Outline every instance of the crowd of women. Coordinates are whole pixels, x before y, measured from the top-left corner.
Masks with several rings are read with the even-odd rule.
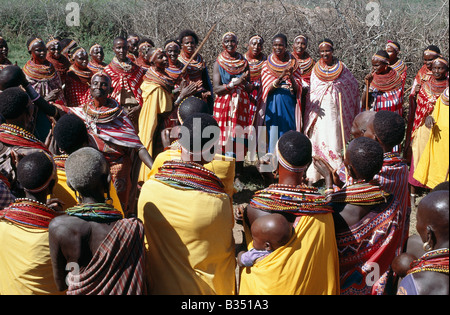
[[[229,208],[223,196],[233,197],[233,179],[244,170],[238,150],[249,151],[250,134],[240,133],[238,129],[265,127],[266,132],[257,134],[267,145],[267,152],[258,152],[260,165],[269,156],[277,156],[279,167],[270,187],[255,195],[248,208],[238,208],[235,217],[244,217],[249,229],[261,210],[269,212],[284,209],[295,217],[327,215],[339,211],[357,245],[351,242],[334,216],[338,251],[327,246],[317,250],[317,267],[321,264],[319,257],[329,261],[324,267],[330,275],[338,270],[333,260],[340,261],[340,278],[331,276],[323,283],[302,271],[270,271],[278,278],[263,285],[264,266],[242,274],[242,291],[249,294],[369,294],[385,294],[393,275],[390,263],[407,247],[410,207],[419,191],[429,192],[448,178],[448,61],[434,44],[424,48],[422,66],[409,89],[405,87],[408,71],[406,64],[400,57],[400,43],[388,40],[383,48],[374,52],[364,83],[358,81],[337,54],[332,39],[318,41],[319,60],[312,60],[307,36],[299,35],[290,42],[284,34],[277,34],[271,40],[271,54],[264,54],[264,39],[258,35],[249,37],[244,54],[238,52],[238,37],[231,31],[222,36],[222,51],[216,58],[210,75],[204,56],[197,50],[199,39],[195,32],[186,29],[175,39],[168,39],[162,47],[156,47],[151,39],[135,34],[113,39],[114,58],[106,64],[102,45],[97,43],[87,49],[72,39],[51,38],[47,41],[37,37],[30,38],[26,44],[31,59],[21,68],[9,61],[7,39],[0,37],[0,80],[2,124],[0,130],[3,208],[0,220],[31,226],[37,212],[20,222],[19,203],[39,200],[38,195],[48,191],[51,176],[37,187],[28,188],[17,173],[26,167],[19,164],[30,152],[17,150],[24,147],[46,152],[61,173],[55,189],[66,192],[52,195],[60,200],[41,201],[70,215],[78,205],[104,203],[84,188],[77,189],[65,173],[64,166],[72,154],[83,147],[90,146],[103,153],[113,185],[103,189],[119,216],[132,219],[138,215],[145,227],[147,264],[136,258],[136,277],[146,275],[127,289],[115,291],[113,282],[96,291],[84,288],[82,283],[95,280],[87,279],[68,287],[72,295],[96,292],[175,294],[236,294],[234,282],[223,277],[234,270],[231,229],[227,223]],[[200,115],[209,125],[221,129],[215,161],[193,163],[192,154],[212,151],[210,142],[199,150],[179,140],[181,124],[194,133],[192,115],[183,117],[182,106],[214,118],[212,122]],[[40,228],[54,235],[53,274],[60,290],[67,289],[61,280],[61,261],[73,261],[64,252],[71,246],[56,231],[69,228],[70,221],[55,220],[51,229],[50,220]],[[380,147],[383,167],[366,176],[356,170],[364,152],[367,160],[375,161],[368,150],[369,145]],[[337,204],[344,202],[361,207],[360,212],[367,214],[355,221],[347,220],[347,208],[333,208],[325,202],[331,198]],[[318,223],[308,223],[287,217],[297,239]],[[88,221],[107,216],[110,210],[81,207],[81,218]],[[374,231],[384,231],[386,239],[371,233],[372,239],[354,227],[369,217]],[[381,278],[370,285],[366,282],[370,261],[382,265]],[[363,256],[355,248],[366,242],[380,244],[384,251],[373,253],[368,247]],[[280,147],[296,146],[311,153],[299,163],[292,150]],[[375,223],[374,213],[386,211],[373,206],[381,203],[393,216]],[[209,199],[200,194],[181,194],[180,187],[213,194],[215,198]],[[438,257],[448,277],[448,247]],[[27,94],[32,103],[19,110],[20,90]],[[291,291],[284,281],[294,275],[301,278]],[[195,221],[180,219],[178,211],[191,212]],[[8,292],[3,285],[15,277],[0,277],[0,293]],[[128,227],[143,237],[139,224],[134,221]],[[307,265],[306,257],[295,256],[289,261]],[[276,249],[285,266],[290,254]],[[79,118],[81,126],[65,121],[67,116]],[[401,171],[386,177],[395,163]],[[215,209],[206,221],[202,209]],[[358,253],[342,259],[349,247]],[[366,260],[348,267],[349,261],[356,258]],[[411,262],[427,260],[416,253]],[[374,139],[372,144],[355,139],[359,137]],[[247,229],[246,240],[252,245],[252,233]],[[327,223],[316,231],[336,239],[323,230]],[[326,189],[323,197],[317,190],[324,185]],[[115,221],[109,215],[107,220],[99,219],[99,223]],[[377,177],[380,187],[368,182]],[[448,197],[447,193],[447,226],[448,230]],[[384,116],[385,111],[397,116]],[[401,172],[409,173],[407,180]],[[421,234],[421,242],[428,239]]]

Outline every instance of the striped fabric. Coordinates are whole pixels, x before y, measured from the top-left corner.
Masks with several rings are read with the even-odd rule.
[[[141,221],[135,218],[118,220],[97,250],[87,267],[78,274],[71,272],[67,276],[68,284],[67,295],[141,295],[146,294],[145,275],[144,227]]]
[[[130,120],[125,114],[121,113],[115,115],[111,115],[110,119],[103,119],[102,122],[96,122],[96,117],[91,117],[85,110],[86,106],[81,107],[70,108],[70,112],[84,120],[88,128],[89,133],[96,138],[99,138],[105,142],[109,142],[118,146],[130,148],[139,148],[143,146]],[[113,104],[109,109],[119,106],[116,101],[112,100]],[[102,108],[98,111],[101,112]]]
[[[373,106],[373,111],[383,111],[381,110],[391,111],[397,113],[401,116],[403,115],[403,99],[404,91],[402,86],[397,88],[397,89],[385,92],[381,91],[372,91],[371,94],[374,99]]]
[[[118,61],[116,57],[114,57],[110,64],[104,68],[104,71],[110,76],[112,80],[113,92],[111,93],[111,97],[120,103],[120,97],[122,89],[125,89],[127,92],[132,93],[140,105],[142,106],[143,102],[142,96],[142,92],[140,88],[145,72],[142,68],[133,63],[129,64],[130,69],[127,70],[126,71]]]

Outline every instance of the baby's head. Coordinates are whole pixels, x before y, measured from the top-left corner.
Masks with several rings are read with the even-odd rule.
[[[272,251],[284,245],[289,241],[291,237],[293,232],[293,228],[291,223],[282,215],[277,213],[266,215],[257,218],[253,223],[251,227],[251,231],[253,240],[253,245],[255,249],[260,250],[265,250]]]
[[[391,266],[393,270],[398,276],[402,278],[406,276],[411,264],[416,258],[414,255],[405,252],[394,258],[392,262]]]

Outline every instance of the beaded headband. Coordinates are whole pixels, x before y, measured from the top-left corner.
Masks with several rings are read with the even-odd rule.
[[[279,139],[276,144],[276,154],[278,161],[283,167],[289,171],[293,172],[298,173],[305,171],[308,167],[310,165],[300,166],[294,166],[285,160],[283,156],[281,154],[279,150],[278,145]]]
[[[237,37],[235,33],[231,32],[228,32],[224,34],[222,38],[222,42],[226,36],[230,35],[236,38],[237,41]]]
[[[59,40],[55,39],[53,39],[49,41],[46,45],[47,49],[48,48],[52,45],[59,42]]]
[[[327,45],[331,47],[332,48],[333,48],[333,44],[329,43],[331,42],[324,41],[319,44],[319,48],[325,45]]]
[[[256,35],[252,36],[249,40],[249,42],[250,44],[252,40],[255,39],[260,40],[258,41],[262,42],[264,41],[262,37],[258,35]]]
[[[439,56],[440,54],[435,51],[428,49],[427,48],[424,52],[424,54],[428,54],[435,55]]]
[[[102,71],[99,71],[92,75],[91,79],[91,83],[93,81],[94,77],[107,77],[110,81],[110,82],[112,81],[110,76],[106,73],[101,70]]]
[[[386,44],[386,48],[391,47],[398,53],[400,50],[398,46],[394,43],[392,41],[388,41],[387,46]]]
[[[177,42],[173,41],[170,42],[166,44],[164,49],[167,50],[168,46],[174,44],[179,48],[181,48],[179,44]]]
[[[163,49],[162,48],[158,48],[156,49],[155,49],[151,56],[149,60],[149,62],[153,62],[156,57],[157,52],[163,52]]]
[[[81,50],[85,52],[86,54],[86,50],[82,47],[77,47],[79,48],[76,48],[74,52],[73,51],[72,56],[75,56],[77,52]]]
[[[440,62],[446,64],[448,67],[448,61],[443,58],[440,56],[433,60],[433,63]]]
[[[294,38],[294,42],[299,38],[303,38],[307,41],[308,41],[307,37],[303,35],[298,35],[298,36]],[[319,46],[320,48],[320,45]]]
[[[93,49],[97,47],[102,48],[102,46],[101,45],[96,43],[95,45],[94,43],[93,47],[92,45],[89,51],[89,54],[92,54],[93,53]]]
[[[44,43],[42,39],[38,38],[35,38],[35,39],[31,41],[28,47],[28,50],[31,51],[31,48],[35,43],[40,42]]]
[[[44,151],[40,151],[45,154],[45,156],[50,160],[48,161],[52,162],[53,168],[52,174],[43,185],[34,189],[25,189],[28,191],[32,193],[37,193],[42,191],[48,187],[51,181],[57,177],[57,170],[56,165],[52,157],[45,152]]]
[[[127,38],[127,41],[129,41],[133,39],[139,40],[139,37],[135,36],[130,36],[132,37]]]
[[[63,54],[68,53],[68,52],[76,42],[75,40],[71,40],[71,41],[62,51]]]
[[[377,55],[379,54],[374,54],[372,57],[372,59],[375,59],[387,64],[389,64],[389,59],[383,56]]]

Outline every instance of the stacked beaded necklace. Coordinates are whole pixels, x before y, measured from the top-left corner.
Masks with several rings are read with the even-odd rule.
[[[449,275],[449,248],[442,248],[444,249],[439,249],[428,252],[418,259],[412,262],[410,266],[411,269],[406,274],[412,274],[425,271],[433,271]]]
[[[332,208],[326,200],[324,196],[318,193],[318,189],[304,185],[295,186],[279,184],[273,184],[263,190],[257,191],[250,202],[250,205],[255,208],[266,211],[278,211],[290,213],[296,215],[309,215],[329,213],[332,212]]]
[[[444,105],[449,106],[449,88],[447,87],[441,95],[441,101]]]
[[[206,67],[205,63],[201,55],[199,54],[198,53],[194,60],[192,60],[187,68],[187,73],[191,81],[196,81],[200,79],[201,79],[203,69],[207,68]],[[182,49],[178,58],[184,66],[184,65],[188,64],[190,57],[188,57],[184,51]]]
[[[52,63],[48,62],[45,64],[36,64],[33,60],[29,60],[23,67],[23,71],[27,77],[32,78],[30,79],[41,81],[54,79],[57,74],[56,70]]]
[[[88,68],[94,73],[101,71],[107,66],[105,63],[99,63],[93,59],[92,58],[88,64]]]
[[[177,59],[174,63],[169,57],[169,66],[170,67],[166,68],[166,73],[175,81],[177,81],[179,78],[180,77],[183,66],[183,64]]]
[[[306,76],[309,75],[312,71],[315,64],[314,61],[310,55],[306,51],[305,54],[306,58],[305,59],[301,59],[295,52],[293,54],[299,63],[299,66],[302,70],[302,76]]]
[[[406,65],[403,61],[399,59],[395,64],[391,65],[392,68],[398,72],[401,77],[403,74],[407,69]]]
[[[238,75],[244,72],[248,64],[248,62],[240,53],[236,53],[234,57],[229,54],[228,52],[224,51],[222,51],[219,55],[217,59],[218,64],[228,73],[231,75]]]
[[[244,56],[248,62],[250,71],[250,75],[251,81],[256,81],[260,79],[263,65],[267,58],[264,54],[263,55],[261,52],[260,59],[251,58],[249,54],[249,52],[246,52]]]
[[[378,204],[385,203],[390,194],[384,191],[378,186],[372,185],[369,183],[361,182],[359,181],[340,190],[331,194],[331,198],[332,202],[337,203],[348,203],[356,205],[374,205]]]
[[[208,170],[198,163],[173,160],[171,161],[166,161],[155,176],[156,179],[171,184],[185,188],[195,189],[214,194],[225,194],[223,182],[212,172]]]
[[[399,89],[402,85],[402,81],[401,77],[394,69],[390,68],[389,69],[388,73],[384,74],[374,74],[373,76],[373,80],[371,83],[371,88],[377,90],[381,92],[386,92]]]
[[[173,78],[166,73],[166,72],[162,73],[156,70],[154,66],[151,66],[146,73],[144,77],[144,81],[149,82],[155,83],[163,87],[166,91],[170,92],[173,90],[174,86],[175,83]]]
[[[57,216],[57,213],[46,205],[38,201],[26,198],[17,198],[11,205],[4,209],[0,211],[0,219],[5,219],[18,225],[31,228],[38,229],[47,230],[50,222],[53,218]]]
[[[88,84],[89,84],[94,73],[89,68],[85,69],[81,69],[79,68],[74,64],[72,64],[69,69],[69,73],[71,72],[75,74],[83,83]]]
[[[288,61],[284,62],[280,60],[279,59],[274,53],[270,54],[267,59],[267,65],[270,72],[273,76],[278,77],[282,74],[284,70],[293,67],[293,71],[297,70],[298,66],[299,66],[296,58],[291,55],[290,53],[286,52],[287,53],[289,58]]]
[[[112,121],[118,117],[122,113],[123,109],[117,102],[112,99],[108,98],[108,101],[106,105],[99,108],[96,107],[93,100],[91,100],[85,104],[83,109],[86,115],[86,121],[89,123],[107,123]]]
[[[344,64],[339,60],[335,58],[333,58],[333,64],[332,66],[328,66],[323,59],[320,59],[315,65],[313,70],[316,76],[322,81],[333,81],[338,78],[341,74],[344,68]]]
[[[68,157],[68,154],[64,154],[56,156],[53,157],[55,164],[57,168],[57,170],[65,170],[65,163]]]
[[[15,125],[9,124],[3,123],[5,124],[0,125],[0,138],[2,142],[13,145],[18,146],[30,147],[44,150],[45,152],[50,153],[47,147],[38,139],[32,134],[26,130]]]
[[[116,209],[111,205],[104,203],[93,203],[91,204],[80,204],[70,208],[66,210],[66,214],[80,218],[87,221],[92,221],[100,223],[107,223],[116,221],[122,219],[123,217],[122,213]]]
[[[119,61],[117,57],[115,56],[114,56],[110,64],[111,66],[116,68],[117,69],[122,70],[125,72],[132,72],[136,65],[134,64],[133,63],[129,58],[124,62]]]

